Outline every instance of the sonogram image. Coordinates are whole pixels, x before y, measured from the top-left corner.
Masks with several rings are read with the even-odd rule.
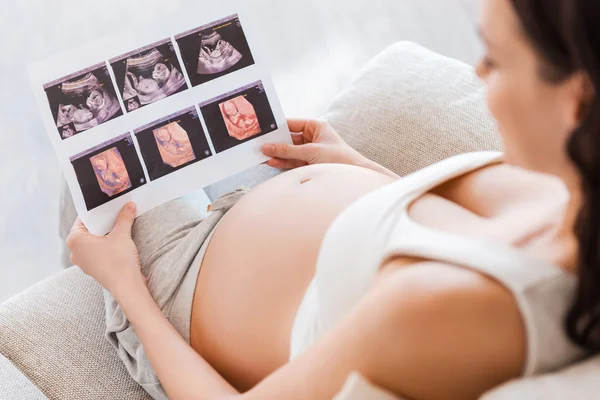
[[[169,124],[153,130],[154,136],[163,162],[171,167],[175,168],[192,161],[196,158],[187,132],[176,122],[173,122]]]
[[[151,182],[181,169],[186,168],[212,156],[213,154],[204,131],[197,111],[195,107],[189,107],[134,130],[143,159]]]
[[[199,104],[210,138],[217,154],[277,130],[278,126],[262,81],[257,81],[244,86]]]
[[[130,179],[122,157],[118,149],[114,147],[89,158],[99,185],[102,192],[111,197],[124,191],[132,187]]]
[[[74,168],[88,211],[96,208],[138,188],[146,184],[146,177],[131,134],[126,133],[73,156],[69,158]]]
[[[115,58],[110,61],[124,103],[128,112],[163,99],[187,89],[187,85],[170,39],[164,40]]]
[[[197,73],[201,75],[210,75],[223,72],[235,66],[244,56],[228,42],[227,43],[218,32],[214,31],[201,37],[200,53],[199,53]]]
[[[103,63],[50,83],[43,85],[60,135],[63,140],[67,139],[77,134],[90,129],[123,114],[106,65]]]
[[[258,134],[262,132],[255,110],[251,103],[243,96],[239,96],[235,98],[224,102],[219,105],[223,118],[230,136],[239,140],[243,140]]]
[[[254,59],[240,21],[237,15],[233,15],[175,36],[175,39],[180,50],[183,62],[192,86],[196,86],[244,68],[254,64]]]

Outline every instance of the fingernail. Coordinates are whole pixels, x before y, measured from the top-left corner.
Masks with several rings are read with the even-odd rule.
[[[136,210],[136,206],[135,203],[131,202],[127,205],[128,210],[132,212],[134,212]]]
[[[263,146],[263,152],[266,154],[273,154],[275,151],[275,146],[271,144],[267,144]]]

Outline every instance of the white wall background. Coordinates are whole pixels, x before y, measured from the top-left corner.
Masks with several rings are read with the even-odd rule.
[[[0,185],[0,302],[59,270],[60,242],[57,233],[61,173],[50,145],[42,128],[26,76],[26,67],[30,62],[40,60],[64,50],[84,44],[91,39],[123,26],[143,24],[192,4],[211,6],[209,1],[173,0],[106,0],[100,1],[78,0],[2,0],[0,6]],[[388,45],[399,40],[412,40],[441,53],[473,64],[480,55],[481,47],[475,34],[478,0],[245,0],[253,4],[254,15],[264,27],[262,41],[269,53],[269,63],[287,116],[318,117],[333,97],[369,59]]]

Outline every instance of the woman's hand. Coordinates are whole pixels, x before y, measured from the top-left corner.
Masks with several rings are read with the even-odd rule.
[[[111,233],[101,237],[91,235],[78,217],[66,241],[67,246],[71,251],[71,262],[79,267],[87,274],[91,276],[114,295],[122,287],[132,287],[135,280],[144,279],[141,273],[138,251],[131,237],[131,230],[136,214],[136,208],[134,203],[128,203],[122,210]]]
[[[314,120],[301,120],[289,119],[287,123],[292,134],[293,146],[285,143],[263,145],[262,150],[264,154],[273,158],[266,163],[270,166],[281,169],[291,169],[307,165],[330,163],[353,165],[373,170],[396,179],[400,177],[397,174],[365,157],[348,145],[327,122]]]
[[[273,144],[266,144],[261,148],[264,154],[273,158],[267,162],[269,166],[282,169],[290,169],[306,165],[325,163],[334,163],[356,165],[360,165],[364,162],[365,158],[347,144],[327,122],[312,120],[300,120],[290,119],[287,123],[292,134],[293,146],[285,143]]]

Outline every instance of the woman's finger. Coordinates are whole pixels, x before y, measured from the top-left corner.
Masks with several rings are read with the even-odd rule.
[[[275,158],[291,160],[298,160],[307,162],[314,158],[316,149],[317,149],[312,143],[301,145],[291,145],[287,143],[276,143],[272,144],[266,144],[262,146],[262,150],[265,155]]]
[[[301,119],[287,119],[288,126],[290,131],[293,133],[302,133],[307,125],[309,120]]]
[[[131,237],[131,231],[136,215],[136,205],[132,202],[128,202],[122,209],[118,217],[114,227],[111,233],[118,235],[126,235],[127,237]]]
[[[292,141],[294,145],[300,145],[304,144],[304,139],[302,134],[294,133],[291,134]]]
[[[270,159],[267,163],[270,167],[280,169],[291,169],[290,165],[288,165],[292,163],[288,160],[274,159]]]
[[[80,218],[81,217],[77,217],[71,229],[71,233],[77,232],[81,232],[88,233],[88,231],[87,229]]]
[[[305,162],[294,160],[287,160],[277,159],[275,158],[268,161],[267,160],[267,165],[268,165],[273,168],[282,169],[292,169],[307,165]]]
[[[74,224],[71,229],[70,233],[66,239],[66,243],[65,243],[70,250],[73,251],[80,239],[85,237],[90,234],[79,217],[77,217]]]
[[[299,119],[287,119],[289,130],[293,133],[301,133],[304,138],[309,142],[313,142],[314,135],[319,129],[321,121],[310,119],[303,120]]]

